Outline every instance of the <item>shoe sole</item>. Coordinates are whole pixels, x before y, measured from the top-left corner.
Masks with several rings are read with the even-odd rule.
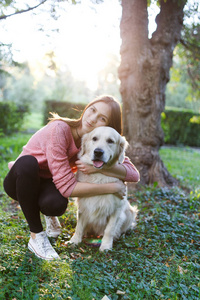
[[[46,258],[38,254],[29,242],[28,246],[28,249],[33,253],[39,258],[40,258],[44,260],[51,260],[49,261],[56,259],[60,259],[60,257],[56,258],[51,257],[53,258]]]

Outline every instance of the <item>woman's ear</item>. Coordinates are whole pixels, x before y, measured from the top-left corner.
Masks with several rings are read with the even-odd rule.
[[[128,146],[128,142],[126,140],[124,136],[120,136],[119,149],[119,155],[118,162],[121,163],[124,161],[125,155],[125,151]]]

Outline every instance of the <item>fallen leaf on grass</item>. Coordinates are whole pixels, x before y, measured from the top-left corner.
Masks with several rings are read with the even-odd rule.
[[[175,254],[172,255],[172,256],[167,259],[170,261],[171,261],[175,258]]]
[[[75,253],[70,253],[70,256],[74,259],[76,259],[80,257],[83,259],[83,258],[80,253],[74,254]]]
[[[106,295],[100,300],[110,300],[110,297],[109,299]]]
[[[188,260],[188,257],[184,255],[183,259],[181,260],[186,261]]]
[[[25,237],[18,235],[16,235],[16,239],[23,239]]]
[[[178,266],[178,270],[180,274],[183,274],[188,272],[188,270],[186,268],[185,270],[180,266]]]
[[[123,291],[117,290],[116,294],[119,295],[125,295],[125,292]]]
[[[166,262],[165,266],[169,267],[171,266],[167,263]]]

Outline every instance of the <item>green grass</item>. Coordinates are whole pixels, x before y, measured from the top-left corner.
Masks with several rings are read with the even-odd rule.
[[[114,245],[113,250],[102,253],[96,247],[90,247],[83,243],[74,248],[64,246],[64,242],[68,240],[73,233],[76,223],[76,212],[74,204],[70,201],[67,212],[60,219],[63,229],[61,236],[56,240],[50,240],[61,257],[60,261],[49,262],[38,259],[26,248],[29,238],[29,231],[22,212],[18,205],[4,193],[2,183],[7,171],[7,161],[15,159],[30,136],[26,134],[17,134],[14,136],[0,139],[0,242],[1,246],[0,261],[1,276],[0,281],[0,299],[21,299],[26,300],[46,299],[101,300],[105,294],[111,300],[120,299],[169,299],[173,300],[200,299],[200,265],[199,238],[200,218],[199,201],[200,197],[199,190],[199,177],[200,153],[189,148],[163,148],[160,153],[163,160],[170,172],[180,180],[181,185],[192,189],[194,193],[188,194],[184,193],[182,189],[176,188],[171,190],[165,189],[147,188],[129,195],[130,202],[139,207],[138,225],[134,231],[122,236]]]
[[[162,159],[169,172],[180,181],[180,183],[181,187],[185,187],[192,190],[200,190],[200,149],[196,149],[188,147],[165,147],[161,148],[160,153]]]
[[[140,210],[138,224],[135,231],[123,236],[115,243],[112,251],[100,253],[97,248],[93,248],[82,243],[76,248],[66,248],[63,243],[69,239],[74,230],[76,220],[73,202],[69,206],[69,210],[60,219],[63,229],[62,235],[56,240],[51,240],[55,248],[60,255],[61,260],[56,262],[48,262],[37,259],[27,248],[29,233],[22,213],[5,195],[1,195],[2,206],[1,211],[1,232],[0,236],[1,246],[1,269],[2,273],[0,299],[91,299],[100,299],[105,295],[112,299],[199,299],[200,294],[199,289],[200,270],[199,257],[199,205],[196,197],[188,198],[178,190],[153,189],[146,189],[145,191],[129,197],[130,201],[138,205]]]

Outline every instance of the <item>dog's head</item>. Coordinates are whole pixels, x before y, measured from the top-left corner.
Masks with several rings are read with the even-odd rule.
[[[110,127],[102,126],[104,127],[98,127],[89,133],[85,134],[82,139],[81,150],[79,154],[79,158],[86,163],[91,164],[96,168],[102,168],[105,166],[109,167],[118,161],[119,163],[123,162],[125,154],[125,150],[128,144],[125,137],[121,136],[117,131]]]

